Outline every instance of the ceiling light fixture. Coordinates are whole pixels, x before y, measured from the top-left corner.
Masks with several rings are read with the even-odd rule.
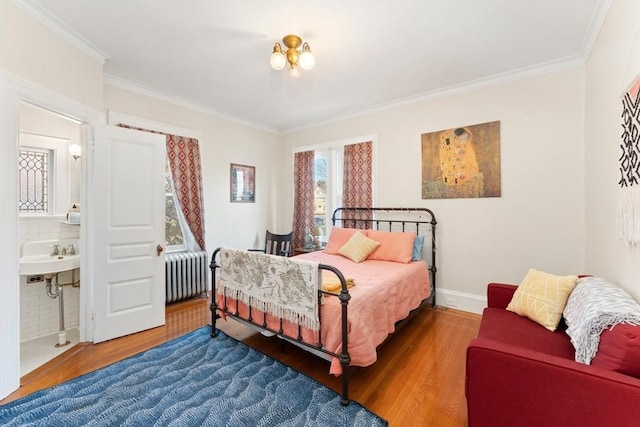
[[[296,35],[286,35],[282,40],[287,49],[285,54],[280,43],[276,42],[273,49],[270,59],[271,67],[276,70],[282,70],[288,61],[291,68],[291,74],[297,77],[299,74],[298,66],[305,70],[311,70],[315,64],[315,58],[311,51],[309,44],[306,42],[302,43],[302,39]],[[302,46],[301,52],[297,49]]]

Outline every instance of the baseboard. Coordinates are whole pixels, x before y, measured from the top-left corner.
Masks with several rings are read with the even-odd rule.
[[[446,289],[441,288],[437,288],[436,293],[436,304],[444,307],[448,307],[477,314],[481,314],[483,310],[487,305],[486,296]]]

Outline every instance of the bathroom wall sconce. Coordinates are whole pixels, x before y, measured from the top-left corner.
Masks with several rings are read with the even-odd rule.
[[[76,160],[81,157],[81,146],[78,144],[71,144],[69,147],[69,151],[73,158]]]

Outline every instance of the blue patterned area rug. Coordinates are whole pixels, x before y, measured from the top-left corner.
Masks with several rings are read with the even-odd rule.
[[[340,397],[337,393],[303,374],[222,333],[216,338],[210,339],[210,327],[204,327],[184,336],[122,361],[54,387],[37,392],[19,400],[0,406],[0,426],[247,426],[386,426],[387,422],[353,401],[347,407],[340,405]]]

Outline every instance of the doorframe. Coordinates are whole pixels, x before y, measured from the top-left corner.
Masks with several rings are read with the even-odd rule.
[[[0,104],[3,120],[0,121],[0,137],[16,156],[7,156],[3,161],[3,169],[8,179],[0,192],[2,200],[18,200],[17,171],[17,161],[11,161],[12,157],[17,160],[17,151],[19,146],[20,114],[20,103],[24,102],[42,108],[84,124],[82,135],[83,154],[81,158],[81,205],[83,209],[83,220],[80,226],[80,253],[82,253],[80,268],[80,281],[85,285],[80,287],[80,341],[92,341],[91,314],[93,277],[92,260],[94,256],[93,234],[90,227],[94,212],[94,196],[87,190],[92,183],[91,176],[88,172],[94,166],[92,152],[87,145],[92,127],[97,124],[106,124],[106,118],[104,113],[10,73],[5,70],[0,70],[0,86],[3,99]],[[0,366],[0,400],[20,386],[20,309],[18,239],[19,218],[16,204],[14,209],[7,208],[0,213],[2,240],[0,248],[0,269],[3,273],[3,280],[7,280],[3,297],[0,301],[0,322],[4,325],[0,330],[0,345],[3,362]],[[15,140],[13,148],[9,145],[11,140]]]

